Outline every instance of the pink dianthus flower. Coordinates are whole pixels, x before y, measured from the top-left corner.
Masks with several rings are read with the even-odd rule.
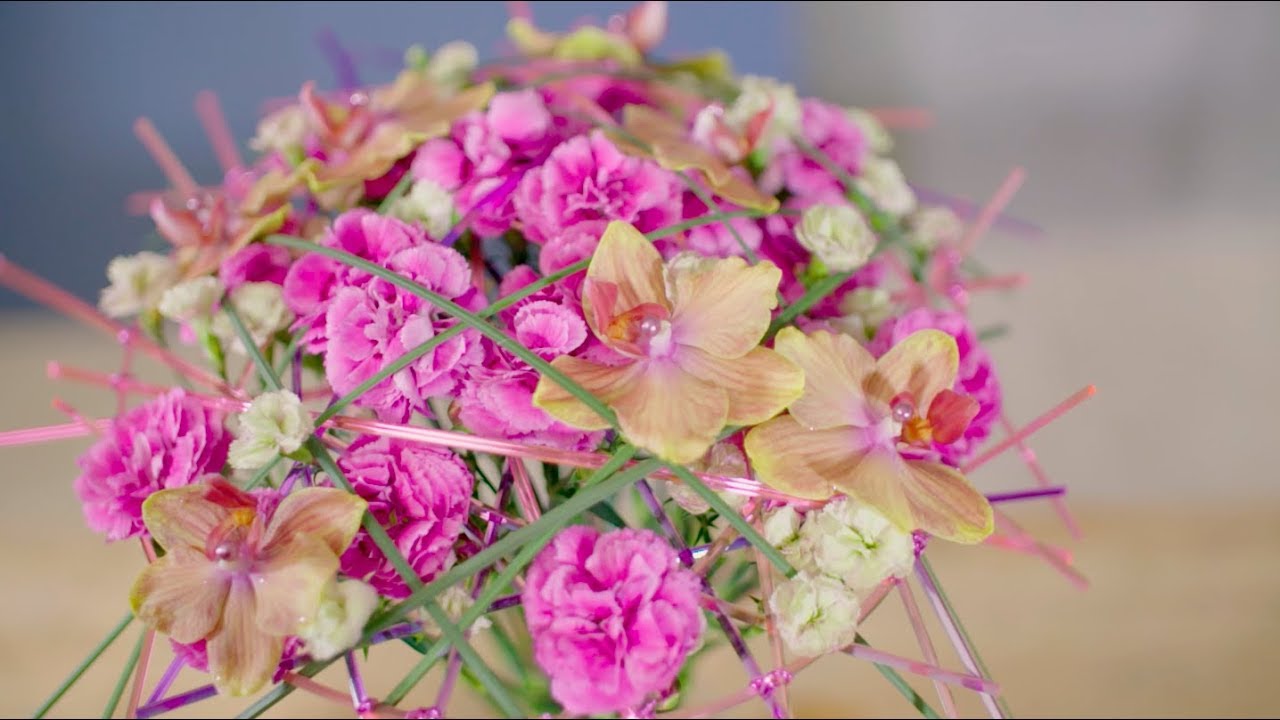
[[[551,694],[569,713],[587,715],[610,713],[638,706],[650,696],[669,688],[689,653],[698,646],[706,623],[699,605],[701,582],[697,575],[680,565],[675,550],[657,534],[647,530],[623,529],[603,534],[591,527],[577,526],[564,529],[535,560],[527,572],[522,602],[537,661],[551,679]]]

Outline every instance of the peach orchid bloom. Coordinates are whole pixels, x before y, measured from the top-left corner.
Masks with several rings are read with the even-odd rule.
[[[879,511],[904,530],[921,530],[936,537],[962,543],[978,543],[993,531],[991,506],[957,469],[914,456],[913,448],[928,447],[930,440],[946,444],[960,437],[978,409],[975,401],[951,391],[959,365],[956,341],[945,332],[929,329],[909,335],[878,360],[850,336],[819,331],[807,336],[791,327],[777,334],[775,349],[805,370],[805,388],[801,397],[790,405],[788,413],[750,430],[744,445],[761,482],[799,498],[825,500],[839,491]]]
[[[209,482],[155,492],[143,503],[143,518],[150,535],[166,552],[141,572],[130,593],[131,606],[139,619],[178,642],[191,643],[206,639],[209,668],[219,692],[234,695],[249,695],[267,683],[281,660],[284,638],[297,632],[314,618],[325,587],[339,569],[339,556],[353,540],[367,503],[356,495],[333,488],[305,488],[287,495],[272,512],[271,495],[251,495],[217,476]]]
[[[608,226],[590,263],[583,289],[583,309],[589,327],[600,340],[626,360],[621,364],[607,365],[572,356],[561,356],[551,364],[614,410],[625,438],[669,461],[687,463],[702,457],[726,425],[751,425],[772,418],[800,395],[804,381],[800,368],[774,351],[758,346],[771,321],[781,271],[767,261],[749,267],[741,258],[710,259],[681,255],[665,264],[651,242],[630,224],[616,220]],[[610,424],[548,377],[542,377],[536,389],[533,403],[568,425],[589,430],[607,429]]]

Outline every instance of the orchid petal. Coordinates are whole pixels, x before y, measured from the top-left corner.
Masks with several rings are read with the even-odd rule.
[[[323,541],[316,536],[299,534],[266,560],[256,565],[250,576],[255,596],[257,628],[264,633],[281,636],[291,635],[313,620],[326,584],[333,579],[339,567],[339,556]]]
[[[866,413],[861,386],[863,378],[875,370],[875,358],[851,336],[818,331],[806,336],[797,329],[788,327],[778,333],[775,340],[775,350],[803,368],[805,385],[803,395],[789,406],[789,411],[800,424],[812,429],[830,428],[843,425],[867,426],[875,420]]]
[[[263,540],[263,553],[273,557],[300,535],[312,536],[324,543],[336,555],[343,553],[353,540],[367,506],[366,501],[358,496],[338,488],[310,487],[293,492],[284,499],[274,513]]]
[[[633,384],[642,367],[638,362],[620,366],[607,366],[570,356],[560,356],[551,365],[608,405],[612,405],[622,394],[633,391]],[[602,430],[610,427],[610,423],[563,388],[553,379],[542,375],[533,395],[533,404],[567,425],[584,430]]]
[[[905,489],[912,484],[913,478],[905,462],[894,449],[879,447],[862,455],[857,462],[846,466],[834,483],[837,489],[861,503],[872,507],[904,531],[910,531],[918,527]]]
[[[201,552],[179,545],[142,570],[130,591],[130,604],[136,616],[146,624],[182,643],[192,643],[206,637],[218,627],[230,585],[230,579]]]
[[[247,579],[233,581],[227,597],[221,628],[208,639],[207,648],[209,669],[218,692],[233,696],[242,696],[254,693],[269,681],[281,658],[283,650],[283,637],[261,632],[256,623],[256,602],[254,589]]]
[[[621,221],[611,221],[603,234],[588,267],[587,282],[610,283],[617,288],[613,315],[625,312],[645,303],[653,303],[669,308],[663,278],[663,264],[661,256],[651,242],[632,225]],[[597,337],[605,337],[605,327],[599,327],[595,313],[588,298],[584,296],[583,305],[585,317]]]
[[[191,247],[201,245],[205,237],[205,231],[193,214],[184,210],[176,210],[171,207],[160,197],[156,197],[150,204],[150,215],[160,234],[172,244],[178,247]]]
[[[189,548],[203,553],[207,538],[232,515],[233,509],[227,505],[213,502],[207,497],[211,490],[209,485],[202,483],[161,490],[150,494],[142,505],[142,517],[148,531],[154,540],[169,553],[182,548]]]
[[[741,357],[759,344],[770,323],[772,310],[777,306],[777,288],[781,278],[781,271],[767,260],[749,267],[741,257],[705,261],[685,268],[674,262],[667,272],[672,304],[672,339],[678,344],[694,346],[718,357],[727,358]]]
[[[946,389],[936,395],[928,409],[927,417],[932,430],[932,440],[938,443],[948,444],[960,439],[972,421],[981,410],[981,406],[974,398]]]
[[[773,350],[757,347],[742,357],[730,360],[719,358],[694,348],[682,349],[679,359],[682,368],[704,380],[726,390],[729,402],[727,423],[733,425],[754,425],[765,421],[781,412],[799,397],[804,387],[804,375],[800,367]]]
[[[910,471],[911,481],[903,485],[903,490],[912,508],[915,527],[941,539],[968,544],[978,543],[990,535],[994,527],[992,508],[986,498],[972,486],[959,471],[939,463],[910,460],[906,463]]]
[[[686,371],[672,361],[655,360],[637,364],[641,371],[636,373],[630,385],[610,403],[617,414],[620,428],[628,440],[666,460],[688,464],[701,458],[714,443],[728,418],[729,399],[725,390]]]
[[[929,407],[934,397],[941,391],[952,387],[958,370],[959,354],[955,339],[947,333],[936,329],[925,329],[913,333],[896,344],[877,361],[875,374],[869,378],[864,386],[867,394],[888,406],[897,394],[907,392],[921,411]]]
[[[744,447],[759,480],[770,487],[798,498],[814,500],[826,500],[834,494],[833,486],[852,468],[857,465],[863,455],[856,449],[852,429],[844,427],[815,430],[808,430],[790,415],[782,415],[755,427],[746,434]]]

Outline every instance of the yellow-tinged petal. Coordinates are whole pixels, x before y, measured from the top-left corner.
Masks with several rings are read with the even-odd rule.
[[[474,111],[478,111],[487,106],[496,91],[496,86],[490,81],[467,88],[449,96],[436,96],[429,99],[422,99],[402,105],[397,112],[397,119],[406,128],[419,137],[421,142],[446,135],[455,121]]]
[[[142,570],[130,591],[130,604],[136,616],[144,623],[182,643],[192,643],[206,637],[216,629],[220,623],[231,580],[200,552],[180,544]]]
[[[206,494],[210,489],[208,485],[202,483],[162,490],[150,494],[142,504],[142,518],[153,539],[169,553],[184,547],[194,549],[203,553],[207,539],[214,529],[230,517],[233,510],[206,499]]]
[[[992,508],[986,498],[972,486],[959,471],[939,463],[908,460],[907,464],[912,480],[903,487],[913,513],[916,527],[938,538],[960,543],[972,544],[980,542],[990,535],[994,527]]]
[[[913,333],[896,344],[877,361],[875,374],[868,379],[864,387],[868,395],[888,406],[897,393],[909,392],[920,414],[925,414],[937,392],[952,387],[958,370],[959,354],[955,339],[947,333],[936,329],[925,329]]]
[[[324,542],[314,535],[297,535],[270,558],[256,566],[250,576],[255,596],[257,626],[261,632],[280,636],[291,635],[313,620],[327,583],[333,579],[339,567],[339,556]]]
[[[836,489],[858,501],[875,509],[901,529],[909,531],[917,527],[906,489],[913,479],[905,462],[896,451],[888,448],[878,448],[860,456],[859,461],[847,467],[835,483]]]
[[[600,240],[588,268],[586,279],[590,282],[610,283],[617,288],[615,307],[607,311],[610,317],[623,313],[645,303],[654,303],[670,309],[663,280],[663,262],[661,256],[651,242],[631,224],[621,221],[612,221],[608,225]],[[594,309],[584,293],[583,307],[586,319],[597,337],[605,338],[605,328],[599,327]]]
[[[330,549],[334,555],[339,555],[347,549],[358,530],[367,505],[366,501],[358,496],[338,488],[310,487],[293,492],[284,499],[274,513],[263,539],[263,554],[273,557],[284,549],[299,534],[315,537]]]
[[[218,692],[233,696],[242,696],[254,693],[268,682],[279,663],[283,652],[283,637],[261,632],[256,621],[256,602],[254,590],[247,579],[240,579],[233,582],[227,598],[221,627],[208,639],[207,648],[209,669]]]
[[[804,373],[804,391],[800,398],[789,406],[789,411],[800,424],[812,429],[829,428],[844,425],[866,426],[873,419],[867,416],[862,395],[862,381],[875,370],[875,358],[851,336],[820,331],[807,335],[794,328],[789,327],[781,330],[776,336],[774,349],[802,368]]]
[[[629,385],[609,403],[618,415],[620,430],[628,440],[666,460],[681,463],[697,461],[710,448],[725,425],[728,416],[729,400],[725,390],[686,371],[671,360],[652,360],[635,365],[640,369]]]
[[[679,359],[682,368],[704,380],[720,387],[727,392],[729,403],[727,425],[754,425],[765,421],[781,412],[799,397],[804,387],[804,375],[799,366],[769,348],[757,347],[742,357],[729,360],[716,357],[695,348],[681,349]]]
[[[615,141],[619,148],[630,154],[651,157],[667,170],[678,171],[693,169],[701,171],[714,192],[729,201],[746,208],[774,212],[779,206],[778,199],[762,192],[747,180],[733,173],[731,167],[718,156],[689,138],[683,125],[675,121],[668,115],[648,106],[628,105],[623,110],[623,126],[629,137],[621,137]],[[637,144],[632,138],[646,145],[648,152]]]
[[[834,494],[834,486],[863,456],[854,449],[853,429],[840,427],[820,430],[807,430],[790,415],[781,415],[751,429],[745,436],[744,446],[757,478],[766,485],[798,498],[817,500],[825,500]]]
[[[624,393],[631,391],[642,367],[641,363],[632,363],[621,366],[608,366],[569,356],[562,356],[552,361],[551,365],[601,400],[604,404],[612,406],[615,400]],[[584,430],[602,430],[610,427],[610,423],[563,388],[553,379],[542,375],[533,395],[533,404],[567,425]]]
[[[741,357],[759,344],[770,323],[772,310],[777,306],[777,288],[781,278],[781,270],[766,260],[750,267],[741,257],[731,257],[683,265],[676,261],[669,267],[667,274],[672,304],[672,339],[679,344],[697,347],[717,357],[728,358]]]

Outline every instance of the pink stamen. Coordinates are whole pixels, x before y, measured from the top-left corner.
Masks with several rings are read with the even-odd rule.
[[[206,134],[224,173],[243,166],[243,162],[238,149],[221,108],[217,95],[213,91],[205,90],[197,94],[195,101],[196,112],[205,130]]]
[[[185,197],[190,197],[196,194],[198,187],[195,181],[148,118],[142,117],[136,120],[134,126],[135,134],[172,185]]]
[[[125,333],[129,344],[188,378],[224,394],[235,394],[228,386],[215,376],[167,351],[144,336],[110,319],[93,307],[62,289],[16,265],[0,254],[0,283],[38,303],[42,304],[67,316],[119,338]]]
[[[1097,386],[1089,385],[1066,399],[1025,426],[1020,430],[1012,434],[965,465],[961,470],[966,474],[970,473],[1047,425],[1095,394]]]
[[[960,239],[958,246],[961,257],[967,257],[976,245],[977,241],[989,230],[993,222],[1003,211],[1025,179],[1025,170],[1020,167],[1015,167],[1009,174]]]

